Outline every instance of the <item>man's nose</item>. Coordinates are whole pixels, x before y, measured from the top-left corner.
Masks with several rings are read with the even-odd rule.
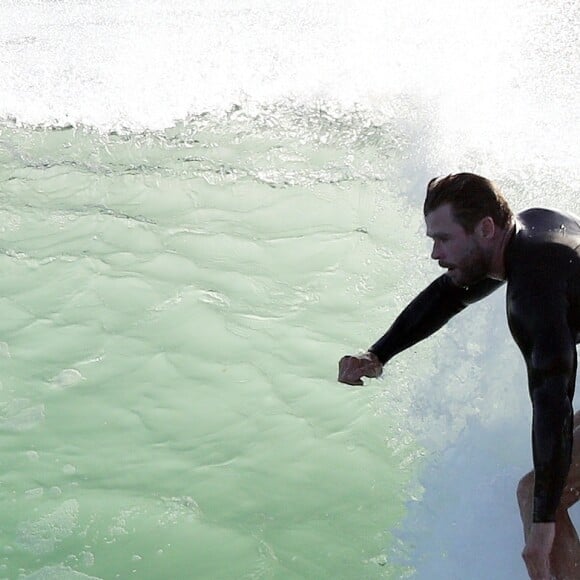
[[[441,253],[439,245],[435,242],[433,246],[431,254],[431,258],[435,260],[440,260],[441,258]]]

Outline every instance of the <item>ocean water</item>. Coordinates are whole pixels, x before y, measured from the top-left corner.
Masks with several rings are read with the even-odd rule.
[[[459,316],[437,335],[394,359],[381,378],[356,389],[335,382],[340,356],[366,348],[384,332],[399,310],[439,272],[431,261],[420,210],[425,186],[432,176],[463,170],[482,173],[498,183],[516,210],[539,204],[580,212],[579,10],[577,1],[507,1],[500,12],[483,0],[310,2],[144,0],[137,6],[118,1],[6,0],[0,4],[0,458],[0,579],[125,579],[526,579],[514,487],[531,465],[529,407],[523,363],[508,334],[501,291]]]

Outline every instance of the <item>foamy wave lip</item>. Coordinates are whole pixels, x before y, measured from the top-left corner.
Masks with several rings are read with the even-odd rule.
[[[501,16],[484,0],[474,0],[470,11],[461,14],[451,0],[435,3],[423,1],[403,3],[366,0],[365,10],[337,9],[327,0],[300,0],[278,7],[262,6],[233,8],[222,0],[210,4],[180,0],[145,0],[132,8],[123,3],[80,3],[70,0],[57,2],[29,2],[24,11],[20,2],[0,2],[3,20],[12,24],[0,31],[0,50],[5,57],[0,62],[0,121],[50,128],[91,127],[103,131],[143,131],[168,129],[189,116],[226,111],[246,98],[251,102],[272,103],[288,97],[314,105],[335,100],[343,109],[376,108],[387,114],[396,95],[411,96],[436,104],[433,117],[441,127],[440,144],[452,165],[466,163],[456,157],[456,150],[476,150],[490,143],[502,159],[542,159],[576,166],[577,116],[578,102],[576,41],[578,20],[575,2],[539,1],[530,7],[516,0],[505,1]],[[156,42],[151,44],[140,32],[154,26]],[[483,31],[495,30],[493,44]],[[473,27],[473,14],[477,14],[478,27]]]

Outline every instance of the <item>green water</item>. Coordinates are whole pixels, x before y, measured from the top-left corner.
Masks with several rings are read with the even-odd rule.
[[[1,342],[0,441],[2,448],[0,566],[1,578],[222,578],[401,578],[406,571],[390,559],[393,527],[403,518],[420,463],[421,447],[400,430],[405,411],[401,404],[385,407],[377,402],[385,383],[355,390],[336,383],[336,364],[341,355],[366,346],[383,331],[396,309],[414,291],[424,265],[410,264],[404,250],[423,251],[419,212],[409,212],[394,188],[406,183],[395,158],[376,146],[378,130],[382,142],[401,152],[401,142],[385,140],[389,126],[359,131],[354,141],[344,131],[307,141],[298,128],[285,138],[231,124],[223,131],[202,122],[159,134],[104,135],[80,129],[56,131],[4,125],[0,128]]]

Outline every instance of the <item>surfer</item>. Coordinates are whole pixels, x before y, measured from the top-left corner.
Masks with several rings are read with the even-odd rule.
[[[567,511],[580,497],[580,417],[576,416],[578,429],[574,429],[573,399],[577,366],[576,343],[580,342],[580,219],[570,214],[539,208],[530,209],[514,215],[505,199],[492,182],[476,174],[460,173],[430,180],[423,208],[428,234],[433,243],[432,256],[446,271],[417,296],[399,315],[384,335],[363,354],[345,356],[340,360],[338,380],[346,384],[363,385],[362,377],[380,377],[385,364],[397,354],[431,335],[470,304],[483,298],[507,282],[506,297],[509,329],[523,355],[527,369],[529,393],[532,405],[532,446],[534,470],[522,478],[516,491],[524,529],[525,545],[522,554],[531,580],[540,580],[580,578],[580,543]]]

